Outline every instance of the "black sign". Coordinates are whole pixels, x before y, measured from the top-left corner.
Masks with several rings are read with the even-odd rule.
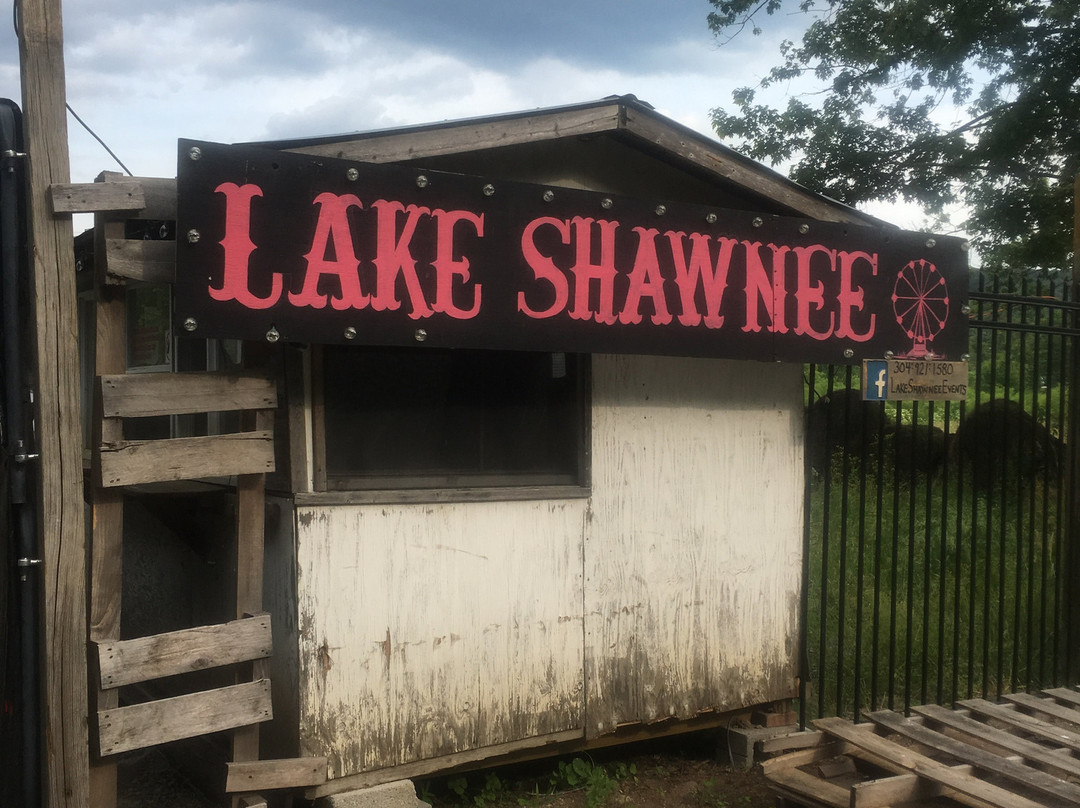
[[[882,356],[959,359],[967,350],[967,254],[959,239],[632,198],[394,166],[368,164],[247,147],[180,141],[178,175],[179,206],[175,318],[180,334],[310,342],[685,355],[849,363]]]

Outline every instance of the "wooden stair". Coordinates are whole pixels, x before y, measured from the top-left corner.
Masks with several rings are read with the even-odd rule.
[[[1004,696],[1001,705],[978,699],[958,702],[956,709],[933,705],[913,707],[909,718],[888,709],[867,714],[868,723],[855,724],[842,718],[825,718],[813,722],[819,732],[815,746],[764,762],[764,773],[783,804],[833,808],[882,808],[886,806],[965,805],[975,808],[1071,808],[1080,805],[1080,690],[1071,687],[1045,690],[1041,695],[1013,694]]]

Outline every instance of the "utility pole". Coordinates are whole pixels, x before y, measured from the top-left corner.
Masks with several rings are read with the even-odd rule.
[[[89,805],[88,705],[86,655],[86,571],[79,385],[78,336],[72,224],[69,216],[54,217],[48,199],[49,187],[70,182],[67,132],[61,0],[16,0],[19,36],[24,135],[29,164],[29,210],[37,370],[35,409],[39,457],[39,546],[44,597],[41,693],[45,744],[43,751],[45,808],[82,808]]]

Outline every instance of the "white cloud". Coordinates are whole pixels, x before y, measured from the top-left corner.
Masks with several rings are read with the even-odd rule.
[[[268,3],[217,3],[198,10],[155,10],[95,26],[80,20],[80,37],[68,47],[68,100],[137,174],[170,175],[175,171],[175,139],[189,137],[229,142],[320,135],[444,120],[584,101],[612,94],[633,93],[688,126],[708,132],[708,107],[720,102],[716,73],[733,59],[714,47],[703,23],[699,38],[656,44],[654,50],[667,52],[665,72],[638,66],[632,52],[621,63],[601,68],[555,56],[524,58],[508,68],[497,70],[466,54],[441,50],[398,34],[374,33],[354,24],[327,25],[324,14]],[[110,159],[92,139],[73,125],[70,130],[73,180],[88,181],[102,169],[114,169]]]

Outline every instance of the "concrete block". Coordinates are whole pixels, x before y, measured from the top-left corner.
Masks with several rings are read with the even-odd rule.
[[[726,751],[720,751],[717,758],[722,762],[729,762],[737,768],[751,768],[755,761],[755,743],[793,732],[796,727],[788,726],[778,726],[776,727],[734,727],[727,729],[721,737],[722,746],[726,746]]]
[[[315,801],[315,808],[431,808],[431,806],[417,797],[413,783],[406,779],[354,791],[323,797]]]

